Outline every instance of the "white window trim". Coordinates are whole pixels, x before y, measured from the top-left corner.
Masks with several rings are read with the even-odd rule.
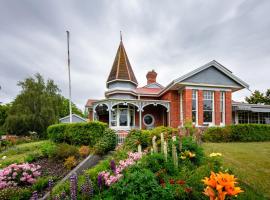
[[[220,122],[220,126],[225,126],[225,115],[226,117],[225,112],[226,112],[225,107],[225,93],[226,92],[222,91],[221,90],[220,95],[222,95],[222,103],[223,101],[222,106],[223,110],[222,117],[223,120]]]
[[[116,126],[111,126],[111,124],[112,118],[111,121],[108,123],[110,124],[110,128],[115,129],[120,129],[127,130],[131,128],[133,127],[131,125],[130,127],[130,111],[132,108],[131,109],[130,105],[126,105],[129,107],[125,108],[127,109],[127,126],[120,126],[120,121],[119,123],[120,115],[120,109],[121,109],[123,108],[119,108],[119,103],[118,106],[117,104],[115,108],[112,109],[116,110]],[[135,126],[136,110],[137,109],[133,108],[134,110],[134,114],[133,123],[134,125],[133,128]]]
[[[212,122],[204,122],[204,119],[203,121],[203,125],[208,125],[210,127],[211,126],[215,126],[215,105],[214,107],[215,104],[214,91],[210,90],[206,90],[209,91],[212,93],[212,109],[213,107],[212,112]],[[203,102],[204,100],[204,92],[203,94]],[[203,107],[203,111],[204,113],[204,109]]]
[[[153,115],[151,114],[145,114],[143,117],[143,123],[146,127],[150,127],[154,125],[155,121],[155,119]],[[145,116],[146,118],[148,116],[152,117],[152,123],[150,124],[146,124],[144,120]]]
[[[195,122],[192,122],[193,125],[198,126],[198,90],[195,90],[196,105],[196,111],[195,109],[196,113],[196,118]],[[192,96],[192,102],[193,100],[193,94]]]

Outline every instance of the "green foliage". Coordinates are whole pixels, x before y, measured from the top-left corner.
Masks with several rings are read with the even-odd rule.
[[[56,146],[55,151],[52,155],[53,159],[58,160],[63,160],[71,156],[73,156],[77,158],[79,157],[79,152],[77,148],[77,147],[65,143],[61,143]]]
[[[82,122],[84,123],[58,124],[57,124],[49,126],[47,130],[48,136],[52,141],[60,143],[64,142],[69,144],[82,145],[88,145],[92,147],[104,134],[105,128],[108,126],[104,123],[100,122],[90,122],[86,123]]]
[[[153,172],[155,173],[161,170],[166,170],[164,171],[170,175],[172,175],[178,171],[175,168],[172,160],[171,157],[168,157],[168,161],[166,163],[164,156],[161,154],[155,153],[152,155],[148,155],[143,157],[139,165],[140,166],[143,168],[145,168],[149,169]]]
[[[204,141],[215,142],[230,142],[235,141],[243,142],[264,141],[270,141],[270,125],[258,124],[240,124],[236,125],[232,125],[224,127],[212,127],[207,129],[203,135],[203,139]]]
[[[31,187],[33,191],[37,191],[39,192],[43,190],[48,187],[48,181],[54,177],[39,177],[36,182],[31,186],[33,187]]]
[[[5,105],[0,105],[0,136],[6,134],[6,130],[4,126],[3,126],[8,115],[8,112],[10,108],[10,104],[3,104]]]
[[[250,97],[246,97],[245,99],[248,103],[253,104],[263,104],[270,105],[270,89],[268,89],[265,93],[265,95],[261,92],[257,90],[256,90],[252,93]]]
[[[48,126],[58,121],[59,111],[59,107],[61,100],[59,93],[60,92],[59,88],[55,84],[53,80],[47,80],[46,84],[43,78],[40,74],[36,74],[34,77],[30,77],[25,79],[24,81],[20,81],[18,84],[22,89],[21,93],[16,97],[9,111],[5,122],[5,126],[8,132],[13,134],[22,135],[28,134],[29,131],[33,131],[38,132],[39,136],[43,136]]]
[[[61,98],[61,102],[59,112],[59,118],[62,118],[68,115],[69,115],[69,99],[66,98],[62,96]],[[75,114],[76,114],[82,117],[85,117],[81,110],[72,102],[71,101],[72,107],[72,113]]]
[[[28,154],[25,159],[25,162],[31,163],[32,162],[38,160],[38,158],[39,158],[43,155],[39,152],[34,152],[29,154]]]
[[[56,147],[57,147],[55,143],[53,142],[49,142],[42,144],[40,148],[43,156],[50,158],[52,158],[54,155],[56,151]]]
[[[140,130],[136,129],[132,129],[134,130],[131,130],[125,140],[124,146],[128,149],[133,151],[137,150],[138,143],[142,145],[142,148],[146,148],[148,146],[149,142],[149,136],[148,132],[147,132]]]
[[[138,167],[134,166],[129,169],[121,180],[111,186],[108,193],[105,193],[106,196],[103,198],[107,198],[109,197],[113,199],[128,199],[132,200],[137,199],[171,199],[171,194],[167,192],[161,187],[157,181],[154,173],[147,169],[142,169]]]
[[[203,150],[202,147],[200,147],[192,137],[184,137],[182,140],[182,151],[189,151],[196,154],[194,158],[192,158],[191,162],[197,165],[201,164],[203,160],[204,156]]]
[[[32,194],[31,190],[29,189],[31,188],[7,188],[0,191],[0,199],[3,200],[29,200]]]
[[[93,146],[95,154],[102,155],[106,154],[107,152],[115,149],[117,141],[117,137],[115,131],[111,129],[107,128],[108,129],[105,129],[103,137],[100,138],[98,142]]]

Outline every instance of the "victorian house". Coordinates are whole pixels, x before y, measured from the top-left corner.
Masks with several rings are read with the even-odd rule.
[[[241,120],[246,113],[257,116],[257,123],[267,123],[269,119],[270,106],[245,104],[232,101],[232,93],[245,88],[249,89],[249,85],[236,76],[228,69],[221,64],[214,60],[178,78],[169,82],[168,86],[163,86],[157,82],[157,73],[153,69],[146,74],[147,85],[138,88],[138,82],[132,68],[122,41],[121,40],[110,72],[106,84],[107,88],[104,99],[96,100],[90,99],[87,101],[86,108],[89,114],[89,120],[97,120],[108,123],[110,128],[117,130],[129,130],[133,128],[148,129],[159,126],[181,127],[186,122],[190,121],[196,126],[222,126],[234,123],[241,123]],[[242,121],[248,123],[248,118],[246,121]]]

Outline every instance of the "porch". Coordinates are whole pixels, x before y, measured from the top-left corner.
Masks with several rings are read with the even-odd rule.
[[[134,100],[112,99],[105,99],[93,103],[93,110],[92,114],[93,120],[98,120],[107,123],[109,127],[118,131],[128,131],[135,128],[140,129],[150,129],[159,126],[170,126],[170,102],[162,100]]]

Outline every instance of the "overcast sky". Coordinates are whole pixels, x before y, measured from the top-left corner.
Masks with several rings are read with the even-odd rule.
[[[0,0],[0,84],[2,88],[0,92],[0,102],[6,103],[12,101],[20,91],[17,82],[38,72],[46,78],[52,78],[59,86],[63,95],[67,97],[68,91],[68,77],[66,59],[66,30],[70,31],[72,95],[73,101],[82,109],[88,98],[104,98],[105,83],[110,71],[119,43],[119,31],[122,30],[124,44],[132,66],[140,86],[145,85],[146,80],[145,76],[148,70],[155,69],[158,74],[157,81],[165,86],[174,79],[214,59],[230,69],[237,76],[249,84],[252,91],[256,89],[264,91],[270,86],[270,0],[230,0],[218,1],[214,0],[158,1],[139,0],[77,1],[66,1],[54,0],[50,1],[22,0]],[[232,95],[234,100],[243,100],[246,95],[250,95],[249,90],[243,90]]]

